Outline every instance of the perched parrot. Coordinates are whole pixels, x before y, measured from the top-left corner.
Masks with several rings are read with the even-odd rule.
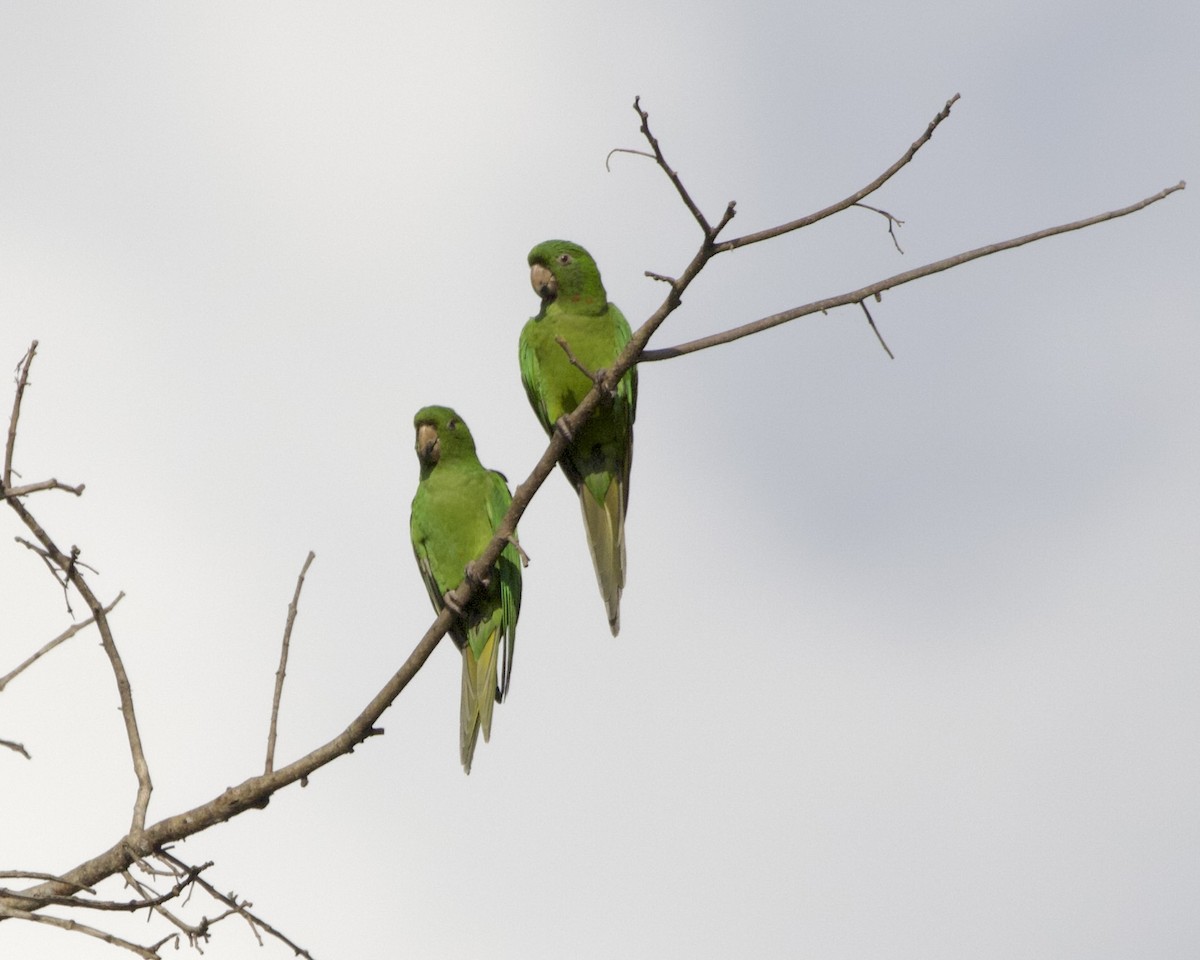
[[[420,479],[412,504],[410,524],[414,555],[434,607],[440,614],[446,593],[458,587],[464,578],[466,566],[484,550],[512,500],[504,475],[481,466],[468,425],[450,408],[429,405],[415,415],[416,451],[420,464]],[[460,755],[465,772],[469,774],[480,729],[486,742],[490,736],[493,704],[504,699],[510,684],[515,634],[521,599],[521,567],[518,548],[514,543],[507,544],[491,573],[486,587],[476,594],[449,631],[463,658],[460,722]],[[504,646],[498,686],[499,646]]]
[[[527,396],[543,428],[551,436],[559,419],[574,410],[594,384],[570,358],[593,374],[610,366],[631,338],[630,326],[616,305],[608,302],[597,265],[585,249],[569,241],[549,240],[533,248],[528,257],[532,284],[542,301],[540,312],[528,320],[520,335],[519,354],[522,379]],[[578,495],[592,559],[612,634],[619,633],[619,604],[625,581],[626,557],[624,527],[628,502],[637,388],[637,369],[631,369],[621,378],[613,402],[599,406],[591,419],[570,438],[570,444],[559,465]]]

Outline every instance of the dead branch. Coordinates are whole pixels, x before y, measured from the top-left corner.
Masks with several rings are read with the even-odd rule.
[[[888,224],[888,232],[898,253],[903,254],[904,252],[900,246],[895,231],[896,227],[903,226],[904,221],[879,208],[859,202],[855,206],[874,212],[884,217]]]
[[[298,608],[298,603],[306,574],[316,555],[310,550],[297,580],[293,598],[289,605],[281,649],[280,661],[276,675],[268,737],[266,759],[264,773],[269,774],[273,771],[278,716],[289,651],[290,639]]]
[[[895,359],[894,355],[886,343],[873,318],[865,302],[860,300],[859,304],[865,314],[870,327],[875,334],[880,344],[887,354],[890,359]]]
[[[70,556],[64,554],[19,499],[9,497],[5,501],[14,510],[41,545],[44,559],[62,572],[65,582],[69,582],[85,600],[100,633],[103,648],[109,659],[116,683],[138,788],[132,818],[131,835],[135,835],[143,829],[152,788],[152,783],[138,728],[130,684],[108,623],[106,608],[93,593],[85,579],[78,563],[79,549],[73,546]],[[5,464],[6,488],[16,436],[16,428],[29,372],[37,345],[35,340],[22,361],[10,423]]]
[[[197,876],[196,884],[206,891],[210,896],[229,907],[229,915],[236,914],[244,918],[261,946],[263,942],[258,932],[259,928],[291,949],[294,955],[313,960],[310,953],[296,944],[287,937],[249,909],[253,904],[243,900],[239,902],[233,893],[227,895],[222,893],[202,877]],[[164,850],[158,855],[161,859],[180,870],[191,870],[185,863]]]
[[[42,546],[50,560],[59,568],[85,601],[100,632],[103,649],[108,657],[116,681],[121,708],[138,788],[133,810],[131,836],[139,833],[144,826],[146,813],[152,789],[152,784],[139,733],[130,684],[108,622],[106,609],[91,590],[74,558],[64,554],[19,500],[10,499],[6,502],[15,511]]]
[[[82,484],[72,486],[61,482],[54,478],[23,486],[0,490],[0,499],[25,496],[32,493],[50,489],[61,489],[79,496],[83,494],[86,485]]]
[[[957,92],[946,103],[943,108],[931,121],[924,132],[899,159],[871,182],[843,199],[819,211],[783,224],[720,243],[714,252],[724,252],[779,236],[810,225],[855,205],[881,187],[913,159],[918,151],[928,142],[939,125],[949,117],[952,107],[961,97]]]
[[[11,486],[12,464],[17,428],[22,397],[27,384],[29,370],[38,346],[38,341],[34,340],[17,367],[17,383],[6,443],[3,473],[0,479],[0,490],[7,490]]]
[[[111,945],[121,947],[147,960],[160,960],[158,949],[166,940],[150,947],[143,947],[107,932],[76,921],[10,907],[0,901],[0,919],[19,919],[44,924],[66,930],[81,933],[101,940]]]
[[[14,741],[0,740],[0,746],[13,750],[13,751],[21,754],[27,759],[31,759],[31,756],[23,744]]]
[[[93,900],[82,898],[76,895],[52,895],[34,898],[15,891],[0,888],[0,894],[12,901],[24,901],[26,907],[30,909],[53,905],[113,912],[135,912],[142,909],[153,908],[177,898],[189,887],[202,871],[211,867],[213,863],[209,862],[198,867],[189,867],[183,877],[168,891],[162,894],[152,895],[146,892],[144,888],[134,880],[132,884],[142,895],[142,899],[126,901]]]
[[[1137,212],[1186,187],[1186,182],[1181,182],[1128,206],[1065,224],[1046,228],[1015,238],[986,245],[901,273],[853,291],[778,313],[732,329],[673,347],[644,351],[638,362],[650,362],[670,359],[729,342],[751,335],[800,317],[860,302],[870,297],[876,297],[883,292],[921,278],[956,267],[971,261],[1053,236],[1081,229]]]
[[[0,879],[39,879],[66,883],[67,881],[55,874],[37,871],[5,870],[0,872]],[[94,888],[83,886],[76,886],[76,889],[93,895],[97,893]]]
[[[73,625],[50,641],[7,674],[0,678],[0,693],[4,690],[8,683],[39,659],[64,642],[95,622],[94,616]],[[104,610],[105,614],[109,614],[124,597],[123,590]]]

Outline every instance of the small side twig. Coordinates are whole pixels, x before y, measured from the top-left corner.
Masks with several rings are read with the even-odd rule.
[[[895,227],[903,226],[904,221],[897,218],[888,212],[864,203],[859,202],[852,205],[880,214],[887,220],[888,226],[888,231],[898,252],[903,255],[905,253],[900,246],[895,231]]]
[[[288,607],[285,629],[281,646],[281,654],[276,676],[268,735],[265,768],[264,773],[269,775],[274,770],[274,755],[276,743],[278,716],[289,651],[291,634],[298,609],[298,603],[306,574],[316,555],[310,550],[299,574],[292,600]]]
[[[150,947],[141,946],[103,930],[72,920],[45,914],[26,911],[0,905],[0,918],[21,919],[87,935],[127,950],[146,960],[161,960],[158,950],[166,941],[162,941]]]
[[[81,497],[85,489],[85,484],[71,485],[63,483],[52,477],[51,479],[18,487],[4,487],[0,492],[0,500],[10,498],[23,496],[44,490],[55,489],[61,489]]]
[[[924,132],[899,159],[868,184],[841,200],[809,215],[760,231],[725,241],[717,245],[716,252],[723,252],[776,237],[810,225],[844,210],[872,194],[910,162],[916,154],[931,138],[937,127],[949,117],[952,107],[961,97],[957,92],[946,103],[942,109],[928,125]]]
[[[0,693],[4,690],[8,683],[39,659],[64,642],[95,622],[94,616],[74,624],[50,641],[7,674],[0,678]],[[105,614],[110,613],[125,595],[122,590],[109,605],[104,608]],[[41,553],[45,552],[24,541],[20,541]]]
[[[896,358],[886,343],[874,321],[865,301],[859,301],[859,304],[867,318],[869,325],[874,332],[881,345],[891,360]]]
[[[606,155],[605,162],[606,171],[611,172],[610,160],[613,155],[619,153],[627,154],[644,157],[654,160],[655,156],[651,153],[644,151],[628,148],[614,148]]]
[[[29,371],[38,346],[38,341],[34,339],[17,368],[17,383],[7,437],[2,477],[0,477],[0,489],[7,490],[11,487],[12,463],[16,438],[17,426],[23,394],[28,382]]]
[[[102,646],[109,660],[116,684],[133,765],[138,787],[135,799],[130,832],[132,836],[140,836],[144,830],[146,814],[153,787],[139,731],[130,683],[108,622],[106,608],[94,594],[80,569],[82,565],[77,562],[78,548],[73,548],[71,557],[64,554],[20,500],[8,499],[7,504],[14,510],[41,545],[43,557],[58,567],[84,600],[92,614],[100,633]]]
[[[514,547],[518,554],[523,568],[527,568],[530,563],[530,558],[524,550],[515,535],[507,537],[507,542]]]
[[[58,875],[39,871],[5,870],[0,872],[0,879],[39,879],[61,883],[80,891],[95,895],[96,891],[93,887],[75,884]]]
[[[23,744],[17,742],[0,739],[0,747],[4,747],[14,751],[22,755],[27,759],[32,759],[30,754]],[[1,872],[0,876],[4,876]]]
[[[642,363],[671,359],[736,340],[807,315],[860,302],[885,291],[927,276],[953,268],[977,259],[1057,235],[1081,229],[1137,212],[1186,187],[1186,182],[1181,182],[1128,206],[1069,223],[1047,228],[1018,237],[977,248],[906,271],[856,290],[784,311],[728,330],[671,347],[644,351],[638,360]]]
[[[141,899],[126,901],[92,900],[66,895],[49,895],[37,897],[30,897],[14,891],[4,890],[3,895],[8,899],[27,902],[31,907],[49,905],[63,906],[109,912],[135,912],[142,909],[158,907],[165,903],[178,897],[196,878],[200,872],[212,866],[210,862],[198,867],[190,868],[170,890],[162,894],[156,894],[135,881],[126,874],[126,878],[140,895]]]
[[[598,383],[598,378],[597,374],[590,370],[577,359],[566,340],[561,336],[556,336],[555,340],[565,353],[569,362],[593,383]]]
[[[667,162],[657,139],[650,130],[648,113],[640,106],[640,96],[635,98],[633,106],[641,121],[640,131],[650,146],[654,159],[670,179],[681,199],[701,228],[705,236],[706,242],[710,242],[715,238],[716,233],[688,192],[677,173]]]
[[[239,903],[233,894],[226,895],[219,891],[203,877],[197,876],[194,882],[215,899],[229,907],[231,913],[235,913],[245,918],[261,945],[262,941],[255,928],[259,928],[285,945],[297,956],[313,960],[310,953],[296,944],[261,918],[249,910],[251,903],[244,901]],[[158,857],[182,870],[189,869],[185,863],[166,851],[161,851]]]

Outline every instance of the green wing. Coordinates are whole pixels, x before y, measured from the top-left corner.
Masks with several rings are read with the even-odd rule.
[[[499,630],[503,641],[504,651],[497,699],[503,701],[510,685],[515,641],[516,626],[520,608],[522,591],[522,580],[520,556],[514,544],[510,543],[504,547],[497,564],[500,586],[500,619]],[[490,471],[491,486],[489,491],[488,514],[493,531],[498,527],[511,503],[511,497],[505,477],[497,471]]]
[[[535,320],[530,319],[523,330],[519,342],[519,359],[522,383],[529,402],[544,430],[548,433],[553,429],[547,408],[544,376],[529,334]]]

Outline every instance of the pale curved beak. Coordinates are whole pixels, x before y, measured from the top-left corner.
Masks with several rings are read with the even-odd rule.
[[[432,465],[437,463],[440,457],[440,449],[436,427],[431,424],[422,424],[417,428],[416,439],[416,451],[419,459],[422,463]]]
[[[557,292],[557,282],[549,269],[541,264],[534,264],[531,269],[530,277],[533,288],[542,300],[551,301],[555,299]]]

